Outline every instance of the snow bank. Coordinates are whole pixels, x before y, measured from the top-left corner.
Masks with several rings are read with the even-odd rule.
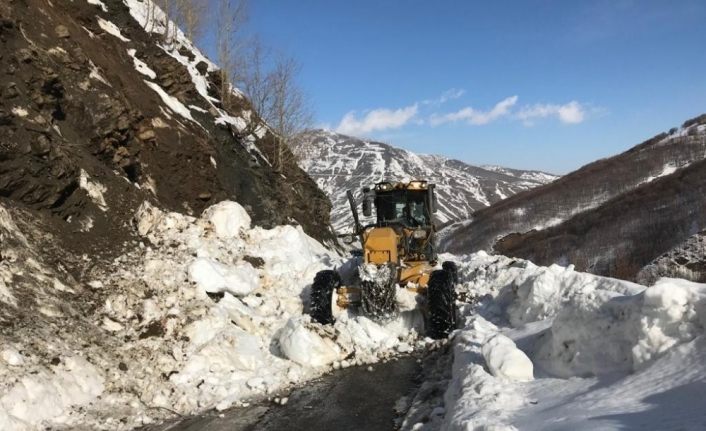
[[[632,372],[642,368],[675,346],[690,341],[703,334],[706,321],[706,285],[675,279],[662,279],[655,285],[636,295],[597,296],[578,298],[570,303],[557,315],[545,341],[540,344],[537,358],[546,370],[563,377],[607,374],[615,372]]]
[[[459,296],[468,302],[460,306],[462,327],[454,336],[454,360],[451,379],[444,397],[445,413],[442,430],[489,429],[569,429],[592,420],[598,430],[624,427],[626,423],[640,429],[658,420],[669,429],[682,423],[686,410],[692,415],[701,410],[685,397],[678,399],[676,389],[702,383],[705,370],[701,363],[706,355],[706,285],[675,279],[662,279],[652,287],[577,272],[571,267],[539,267],[526,261],[480,253],[464,257],[444,256],[458,261],[460,279]],[[654,400],[661,405],[675,408],[657,409],[659,416],[645,413],[654,410]]]
[[[462,258],[451,255],[442,255],[441,260],[457,260],[461,285],[458,290],[462,296],[479,299],[488,296],[495,298],[492,306],[502,313],[511,326],[520,326],[527,323],[553,318],[567,304],[575,298],[590,296],[610,296],[616,293],[633,294],[644,290],[644,286],[620,280],[575,271],[573,265],[566,267],[555,265],[547,267],[540,267],[528,261],[499,256],[492,256],[482,251]]]
[[[100,372],[91,364],[79,356],[65,357],[62,362],[50,371],[43,369],[35,373],[23,377],[0,398],[0,429],[8,430],[35,429],[41,422],[52,419],[56,422],[61,422],[61,416],[67,414],[70,408],[83,406],[95,400],[104,390],[104,380]]]
[[[497,377],[501,377],[516,381],[528,381],[533,379],[533,364],[524,352],[518,349],[513,341],[509,338],[501,334],[497,334],[485,342],[482,348],[482,352],[488,368],[493,375]]]
[[[486,306],[510,327],[518,327],[540,321],[548,321],[548,332],[537,345],[534,359],[544,370],[556,375],[567,377],[633,371],[673,346],[696,337],[703,326],[701,322],[702,285],[673,279],[664,279],[651,288],[628,282],[575,271],[573,266],[563,267],[556,265],[542,268],[527,261],[514,260],[501,256],[490,256],[482,252],[468,257],[467,261],[459,261],[459,273],[462,283],[459,293],[469,296],[494,298]]]
[[[580,298],[594,295],[603,297],[610,296],[610,292],[621,293],[634,293],[644,289],[644,287],[620,280],[601,277],[575,271],[573,266],[565,267],[554,265],[547,267],[538,267],[526,261],[524,268],[514,268],[509,271],[516,275],[509,286],[505,288],[501,294],[500,301],[510,301],[507,314],[511,324],[515,326],[555,316],[564,306],[575,298]]]
[[[446,414],[441,429],[451,431],[484,430],[514,430],[508,419],[513,411],[522,407],[526,402],[522,383],[500,376],[496,377],[485,370],[484,350],[488,350],[488,355],[493,357],[493,363],[498,366],[502,361],[496,360],[511,350],[500,347],[483,349],[480,347],[488,343],[503,343],[498,337],[499,328],[478,315],[466,321],[466,328],[455,335],[454,342],[454,359],[452,367],[452,377],[444,397]],[[507,366],[504,370],[509,371]]]

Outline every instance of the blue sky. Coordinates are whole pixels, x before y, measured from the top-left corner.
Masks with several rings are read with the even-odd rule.
[[[706,0],[655,1],[600,0],[594,1],[396,1],[252,0],[250,7],[250,30],[258,33],[266,44],[297,58],[302,63],[301,83],[310,98],[317,124],[350,134],[368,137],[419,152],[441,154],[475,164],[492,164],[565,173],[601,157],[615,154],[706,110]]]

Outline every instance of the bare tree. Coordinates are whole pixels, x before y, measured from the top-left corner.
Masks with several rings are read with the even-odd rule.
[[[152,0],[153,6],[152,5],[153,18],[156,18],[155,13],[155,5],[161,9],[165,13],[164,28],[162,36],[165,43],[170,43],[176,35],[177,28],[175,23],[173,22],[179,14],[178,7],[178,0]]]
[[[248,19],[247,12],[248,4],[247,0],[217,0],[217,7],[213,9],[217,15],[214,20],[216,27],[216,44],[218,59],[221,69],[221,97],[225,106],[230,105],[232,94],[232,83],[240,80],[239,74],[244,67],[244,51],[246,44],[243,28]]]
[[[145,30],[149,32],[154,32],[156,24],[159,24],[156,12],[158,8],[165,14],[164,18],[162,34],[163,40],[167,43],[172,43],[176,38],[180,28],[184,31],[186,36],[193,41],[199,37],[203,30],[203,26],[207,18],[207,12],[209,4],[209,0],[144,0],[146,5],[146,15]]]
[[[260,117],[266,121],[271,117],[273,91],[270,74],[267,72],[265,63],[268,61],[270,54],[258,38],[254,38],[248,47],[240,65],[239,71],[233,74],[233,80],[236,86],[241,89],[248,98],[255,111]],[[246,131],[246,135],[253,132],[260,126],[253,120]]]
[[[281,57],[276,60],[273,70],[268,74],[267,82],[272,94],[267,121],[276,134],[276,143],[274,151],[274,165],[276,169],[281,169],[288,162],[287,158],[294,156],[289,147],[293,138],[310,126],[312,119],[312,114],[303,92],[297,81],[297,77],[300,70],[300,64],[290,57]]]
[[[209,2],[205,0],[176,0],[176,21],[183,30],[188,38],[193,41],[200,37],[203,29],[203,25],[206,18],[207,7]]]
[[[304,94],[297,82],[300,65],[291,57],[279,56],[272,60],[270,51],[265,48],[259,40],[255,39],[249,45],[240,73],[236,75],[235,83],[250,101],[254,110],[274,133],[275,139],[273,147],[267,156],[271,165],[277,170],[281,170],[290,160],[294,155],[288,148],[293,137],[307,128],[311,122],[311,113]],[[264,125],[258,121],[251,121],[247,128],[242,132],[246,137]]]
[[[155,24],[155,15],[157,6],[154,0],[145,0],[147,13],[146,16],[145,26],[144,29],[149,33],[153,32]]]
[[[248,0],[215,0],[211,2],[204,0],[145,0],[151,3],[153,10],[156,3],[167,15],[163,36],[166,42],[173,40],[178,30],[175,23],[179,24],[192,40],[200,34],[206,14],[206,8],[212,5],[215,16],[211,15],[208,20],[215,26],[216,46],[221,77],[221,100],[226,109],[233,108],[234,85],[243,91],[257,114],[241,134],[248,137],[260,128],[269,126],[275,136],[274,145],[267,157],[271,165],[278,171],[294,156],[287,146],[292,138],[310,124],[311,115],[303,93],[297,82],[300,66],[294,59],[281,56],[273,59],[269,52],[257,38],[248,37],[244,30],[248,17]]]

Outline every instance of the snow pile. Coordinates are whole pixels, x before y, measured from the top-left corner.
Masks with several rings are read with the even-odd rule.
[[[453,335],[454,361],[451,380],[444,397],[445,413],[442,430],[490,429],[569,429],[591,421],[595,425],[590,429],[645,428],[671,429],[684,423],[684,417],[702,411],[693,402],[705,395],[701,387],[706,371],[703,361],[706,356],[706,285],[675,279],[662,279],[649,288],[631,283],[577,272],[571,267],[539,267],[528,262],[480,253],[457,258],[460,278],[459,294],[469,302],[460,306],[463,327]],[[659,400],[658,405],[671,408],[654,410],[654,400]],[[415,429],[432,429],[418,423]],[[696,418],[693,424],[704,423]]]
[[[297,321],[300,319],[290,319],[278,338],[281,350],[291,360],[303,366],[311,366],[318,367],[326,365],[335,361],[340,357],[340,349],[331,339],[322,337],[315,332],[308,329]]]
[[[518,349],[513,341],[509,338],[501,334],[497,334],[485,342],[482,348],[482,352],[487,365],[490,372],[495,376],[517,381],[528,381],[533,379],[533,364],[524,352]]]
[[[55,423],[62,423],[61,416],[65,414],[69,408],[85,405],[97,398],[104,390],[104,381],[99,371],[91,364],[79,356],[66,358],[50,371],[44,370],[23,377],[0,398],[0,429],[8,430],[15,429],[29,429],[46,420],[53,419]],[[3,358],[11,365],[17,365],[17,354],[12,354],[8,361],[7,350],[3,352]]]
[[[609,298],[596,296],[570,302],[556,317],[546,341],[540,345],[538,357],[544,368],[556,375],[568,377],[576,375],[599,375],[619,371],[630,372],[641,369],[673,347],[692,340],[703,333],[706,322],[706,285],[675,279],[662,279],[655,285],[646,289],[643,293],[629,296],[615,295]]]
[[[444,397],[446,413],[442,427],[444,430],[513,429],[508,422],[508,416],[513,410],[521,408],[525,401],[522,384],[501,376],[495,376],[485,370],[485,356],[492,356],[494,364],[507,371],[513,369],[520,370],[525,363],[524,359],[518,359],[513,350],[499,347],[503,343],[498,337],[499,328],[482,317],[474,316],[466,320],[465,328],[454,337],[454,359],[452,367],[452,379]],[[527,376],[525,371],[517,374],[531,379],[531,375]]]
[[[210,293],[228,292],[236,296],[244,296],[250,293],[259,286],[259,275],[252,265],[246,262],[239,262],[232,266],[226,266],[214,260],[206,258],[197,258],[189,267],[189,279],[194,282],[201,288]]]
[[[92,410],[113,418],[118,413],[130,419],[125,427],[140,425],[165,414],[166,408],[187,415],[211,408],[223,409],[252,398],[269,395],[332,369],[379,361],[427,344],[417,334],[424,329],[420,310],[409,309],[385,324],[378,324],[352,310],[336,310],[336,324],[327,326],[312,322],[306,313],[309,286],[319,270],[357,263],[344,261],[304,233],[300,227],[284,226],[267,229],[252,226],[247,212],[236,202],[222,202],[205,210],[199,218],[164,212],[148,203],[143,204],[135,216],[135,228],[144,240],[141,248],[116,260],[116,272],[91,285],[107,293],[103,303],[92,320],[115,338],[108,370],[122,363],[122,372],[106,372],[105,395]],[[99,428],[112,427],[116,423],[91,423]],[[401,301],[411,302],[402,294]]]
[[[251,219],[245,210],[237,203],[228,201],[224,201],[207,209],[203,214],[211,223],[215,229],[216,235],[220,238],[232,238],[241,234],[245,229],[249,229],[251,225]]]
[[[55,424],[63,423],[72,410],[89,407],[104,392],[104,380],[100,367],[96,366],[93,358],[83,352],[80,344],[67,341],[64,337],[63,328],[73,324],[77,314],[74,305],[75,285],[62,282],[59,278],[70,281],[70,276],[43,263],[40,256],[34,251],[32,244],[19,228],[26,226],[27,215],[13,207],[0,206],[0,303],[3,313],[2,320],[7,326],[3,334],[0,350],[0,430],[17,430],[44,429],[41,422],[48,421]],[[35,331],[23,321],[22,317],[31,319],[39,330]],[[42,236],[42,240],[52,242],[51,236]],[[61,327],[57,327],[55,321],[60,321]]]

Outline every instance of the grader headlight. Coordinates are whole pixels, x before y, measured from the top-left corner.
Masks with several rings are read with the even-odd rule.
[[[414,181],[410,181],[408,185],[408,189],[415,190],[424,190],[428,188],[427,181],[417,180],[412,180]]]
[[[415,239],[423,239],[427,237],[427,232],[424,230],[415,230],[414,232],[413,230],[412,237]]]

